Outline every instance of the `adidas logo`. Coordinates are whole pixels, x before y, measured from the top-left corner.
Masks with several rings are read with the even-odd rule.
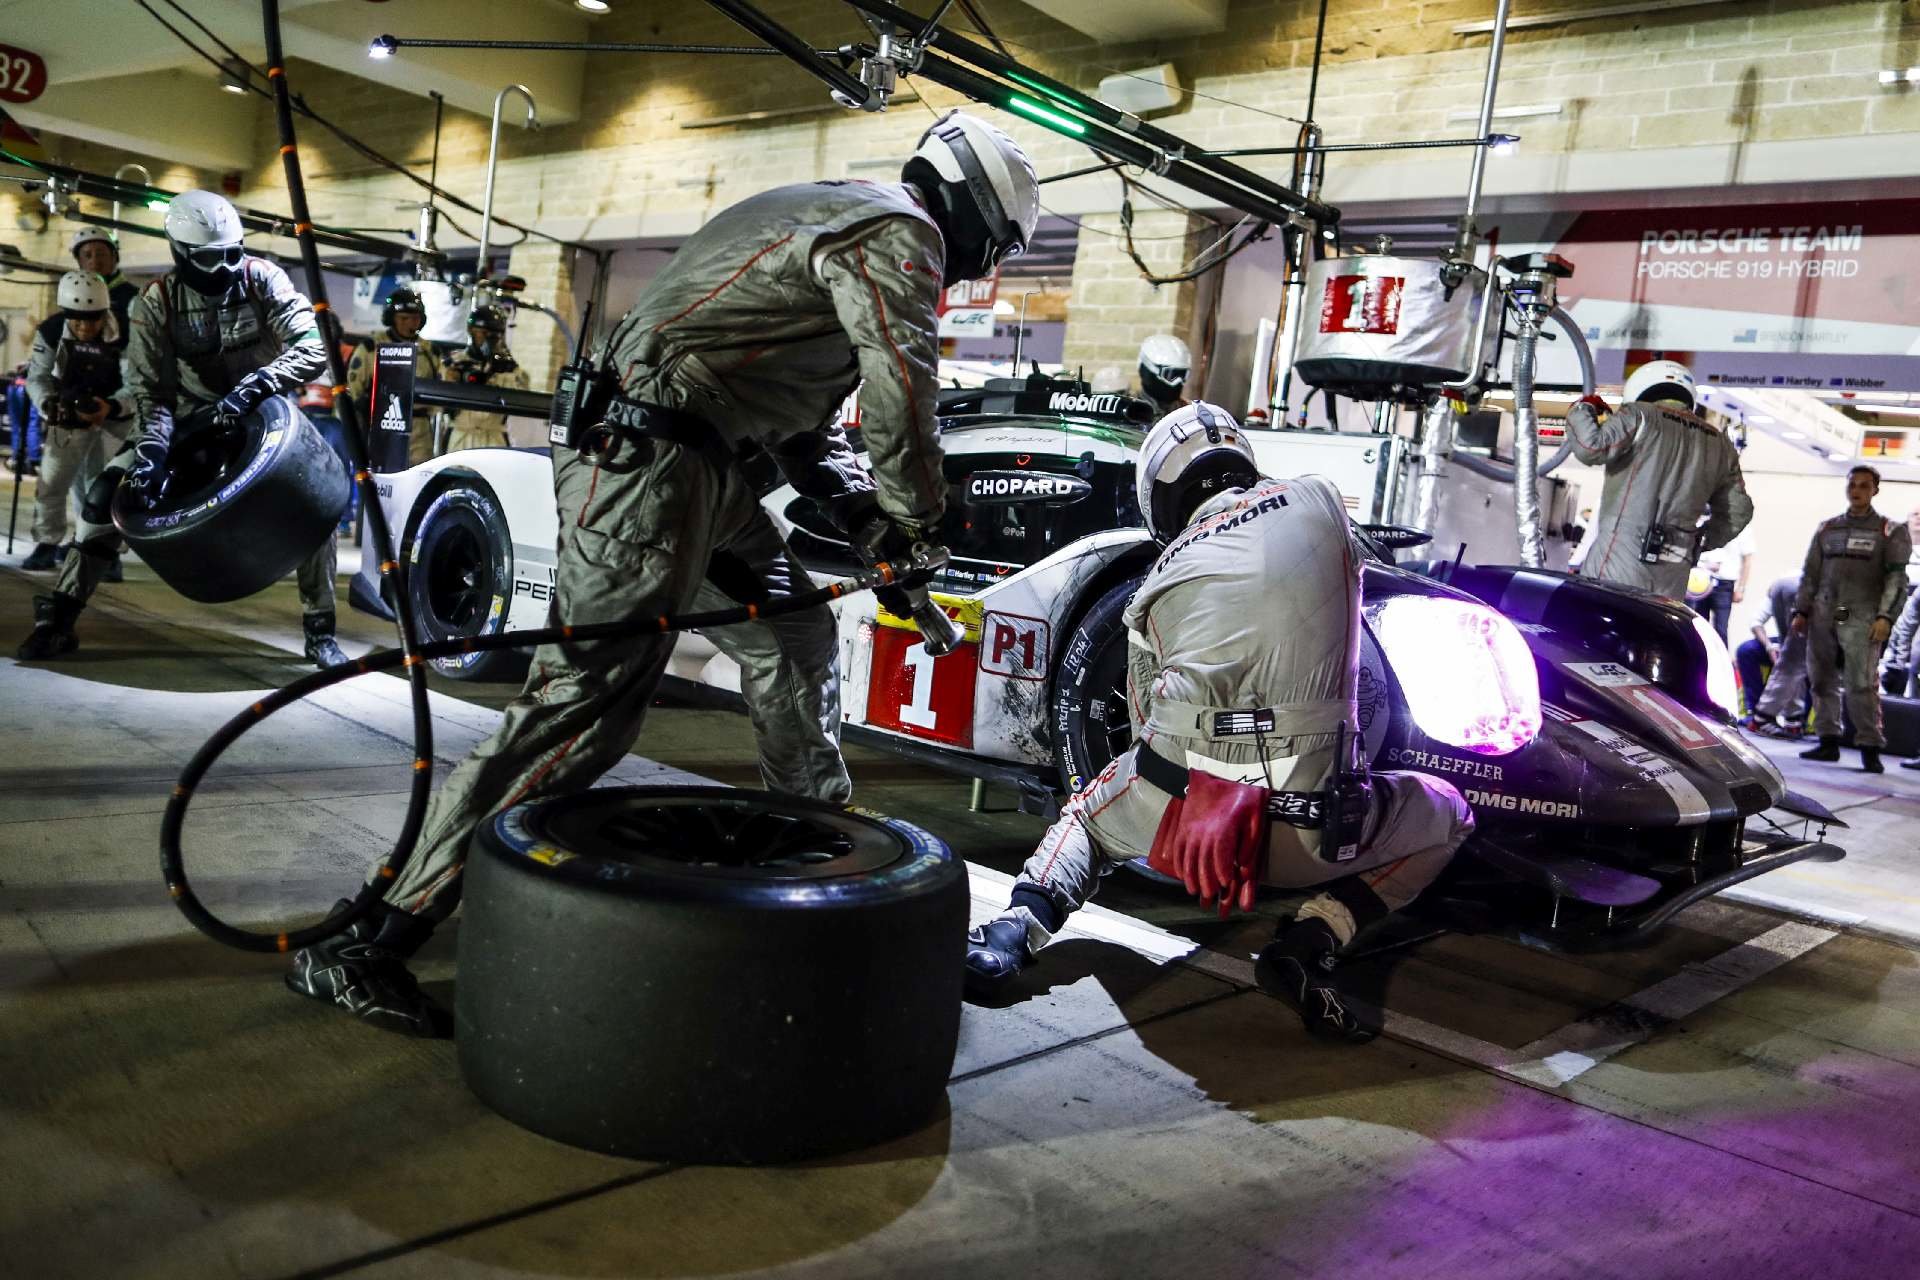
[[[387,406],[380,423],[381,430],[405,433],[409,430],[409,424],[401,413],[400,400],[398,396],[388,398]]]

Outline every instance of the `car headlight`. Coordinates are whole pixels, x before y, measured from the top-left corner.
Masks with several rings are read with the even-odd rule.
[[[1413,719],[1424,733],[1440,742],[1480,754],[1503,755],[1518,749],[1536,737],[1543,721],[1534,656],[1517,628],[1506,618],[1483,604],[1442,597],[1393,596],[1367,609],[1372,631],[1399,681]]]
[[[1724,642],[1705,617],[1695,614],[1692,618],[1693,629],[1705,648],[1705,691],[1708,698],[1730,716],[1738,713],[1738,693],[1733,662]]]

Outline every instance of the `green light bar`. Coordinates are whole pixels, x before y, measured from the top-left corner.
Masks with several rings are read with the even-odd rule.
[[[1007,77],[1023,85],[1060,105],[1073,108],[1077,105],[1070,99],[1044,85],[1014,72],[1007,72]]]
[[[1015,95],[1009,97],[1007,105],[1012,109],[1059,130],[1078,136],[1085,136],[1086,128],[1083,124],[1028,99]]]
[[[170,200],[155,198],[149,200],[145,203],[145,207],[150,210],[161,211],[165,211],[170,205]]]

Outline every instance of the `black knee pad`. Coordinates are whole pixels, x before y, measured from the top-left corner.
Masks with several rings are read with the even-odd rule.
[[[112,500],[125,471],[115,468],[109,468],[101,472],[88,487],[80,505],[81,518],[90,524],[103,525],[112,523],[111,508]]]

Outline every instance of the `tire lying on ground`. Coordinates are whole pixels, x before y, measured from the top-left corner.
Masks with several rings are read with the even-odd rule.
[[[144,509],[122,485],[111,502],[113,523],[134,552],[170,587],[192,600],[214,603],[236,600],[258,592],[294,570],[333,533],[349,496],[350,482],[343,464],[322,436],[287,397],[271,397],[243,420],[244,435],[228,446],[215,447],[206,437],[177,439],[169,461],[171,481],[167,498],[154,509]]]
[[[689,1163],[764,1163],[810,1158],[871,1146],[928,1124],[941,1107],[957,1044],[969,896],[964,865],[937,838],[904,822],[822,803],[714,787],[606,788],[509,809],[477,831],[467,862],[456,993],[456,1034],[461,1070],[474,1093],[508,1120],[562,1142],[619,1156]]]
[[[459,478],[433,495],[416,523],[406,554],[405,582],[423,644],[465,636],[491,636],[505,627],[513,583],[513,548],[508,524],[490,487],[477,478]],[[433,666],[449,678],[466,681],[518,681],[525,676],[531,655],[523,650],[500,650],[434,659]]]

